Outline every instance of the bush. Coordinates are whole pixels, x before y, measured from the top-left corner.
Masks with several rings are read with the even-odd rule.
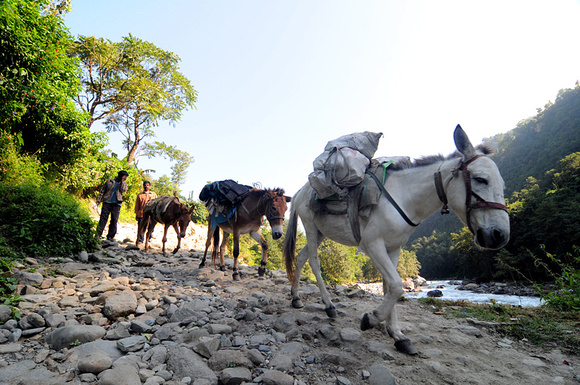
[[[91,251],[96,250],[98,243],[95,230],[95,223],[75,199],[66,193],[46,187],[39,187],[32,185],[25,185],[11,186],[0,183],[0,232],[4,238],[3,243],[14,253],[37,257],[66,257],[84,250]]]
[[[541,299],[544,301],[545,305],[557,310],[568,311],[580,311],[580,248],[574,246],[574,255],[570,254],[567,256],[573,261],[570,263],[565,263],[558,259],[556,256],[544,251],[548,259],[560,269],[560,272],[555,272],[535,256],[535,264],[543,266],[551,277],[555,280],[555,291],[547,292],[540,290]]]
[[[18,141],[14,136],[0,130],[0,182],[13,185],[25,182],[38,186],[44,181],[43,172],[45,167],[33,156],[25,155],[20,155],[18,151]]]

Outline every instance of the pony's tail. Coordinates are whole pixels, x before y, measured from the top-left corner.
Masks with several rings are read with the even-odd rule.
[[[293,282],[295,274],[295,256],[296,248],[297,226],[297,213],[294,207],[294,204],[292,204],[289,220],[284,241],[283,253],[284,255],[287,275],[290,282]]]
[[[217,262],[220,238],[220,228],[216,226],[213,236],[213,242],[212,259],[211,266],[215,267]]]

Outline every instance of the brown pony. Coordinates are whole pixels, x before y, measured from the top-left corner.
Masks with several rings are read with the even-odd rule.
[[[144,250],[148,250],[150,238],[155,226],[158,222],[164,224],[164,233],[162,241],[163,245],[162,251],[165,255],[165,244],[167,240],[167,230],[172,225],[177,235],[178,241],[177,247],[173,251],[173,255],[180,249],[181,243],[181,238],[186,237],[186,230],[191,220],[191,215],[193,208],[188,209],[185,205],[181,203],[177,197],[165,195],[149,201],[146,205],[143,212],[143,219],[138,229],[136,245],[139,245],[139,237],[146,233]]]
[[[234,257],[233,280],[239,280],[238,258],[239,254],[239,242],[240,234],[248,234],[261,245],[262,253],[262,259],[258,271],[260,276],[264,276],[266,270],[268,245],[260,231],[264,215],[268,220],[271,226],[273,239],[279,239],[283,234],[283,222],[285,213],[287,209],[287,204],[292,198],[284,195],[284,190],[279,188],[263,190],[254,188],[250,190],[248,195],[243,199],[231,218],[214,227],[208,226],[208,233],[204,255],[200,265],[200,269],[205,266],[207,252],[213,237],[212,266],[216,263],[218,256],[219,232],[218,226],[224,233],[224,238],[219,248],[220,266],[221,270],[225,272],[225,250],[230,234],[233,234],[234,246],[233,253]]]

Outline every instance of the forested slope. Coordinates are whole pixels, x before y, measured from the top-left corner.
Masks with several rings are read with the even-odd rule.
[[[560,90],[555,103],[548,103],[544,108],[539,110],[536,116],[523,120],[513,129],[505,133],[486,139],[485,143],[490,143],[498,149],[498,153],[494,155],[493,159],[498,166],[506,184],[505,196],[509,199],[513,192],[518,191],[525,187],[526,179],[531,176],[537,179],[541,178],[545,173],[557,167],[560,160],[572,153],[580,151],[580,88],[577,84],[574,89],[566,89]],[[412,236],[409,243],[421,237],[430,236],[434,230],[447,233],[459,231],[462,225],[456,216],[451,215],[443,216],[438,211],[421,224]]]

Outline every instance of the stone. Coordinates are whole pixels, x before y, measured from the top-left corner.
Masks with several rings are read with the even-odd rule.
[[[133,313],[136,309],[138,304],[137,299],[135,295],[132,291],[126,291],[119,294],[108,297],[105,301],[103,309],[103,314],[111,320],[115,320],[120,317],[124,317],[128,315]]]
[[[78,370],[82,373],[92,373],[97,374],[112,367],[113,361],[111,357],[101,351],[96,351],[87,355],[79,357]]]
[[[200,337],[197,343],[193,346],[193,350],[197,353],[206,358],[210,358],[220,347],[221,343],[221,338],[218,336],[209,336],[205,337]]]
[[[262,377],[262,381],[264,385],[294,385],[294,378],[286,373],[276,370],[265,370]]]
[[[252,376],[250,370],[244,367],[237,367],[235,368],[227,368],[223,370],[220,374],[220,380],[223,385],[238,385],[244,382],[249,382],[252,380]]]
[[[122,365],[116,365],[111,369],[107,370],[103,372],[99,375],[99,385],[142,385],[137,369],[131,365],[124,364]]]
[[[1,304],[3,305],[0,305],[0,323],[4,323],[10,319],[12,315],[12,310],[9,306],[5,305]]]
[[[135,352],[140,350],[144,347],[148,340],[143,336],[133,336],[121,339],[117,341],[117,347],[122,351],[126,353],[129,352]]]
[[[396,385],[396,381],[389,369],[385,366],[380,364],[375,364],[370,368],[369,373],[370,371],[369,384],[372,385]]]
[[[208,365],[214,372],[219,372],[225,369],[229,366],[233,366],[238,367],[242,366],[249,369],[253,368],[255,362],[264,362],[264,359],[261,353],[256,350],[253,351],[263,359],[259,360],[257,359],[253,360],[245,355],[241,351],[237,350],[219,350],[214,353],[208,361]]]
[[[104,337],[106,332],[105,329],[99,326],[91,325],[73,325],[71,326],[65,326],[57,329],[46,336],[45,341],[55,350],[59,350],[70,347],[75,344],[80,344],[93,341],[100,338]]]
[[[204,379],[209,380],[210,385],[218,385],[218,378],[199,355],[187,348],[182,346],[170,346],[168,350],[167,369],[173,371],[176,378],[190,377],[196,379]]]

